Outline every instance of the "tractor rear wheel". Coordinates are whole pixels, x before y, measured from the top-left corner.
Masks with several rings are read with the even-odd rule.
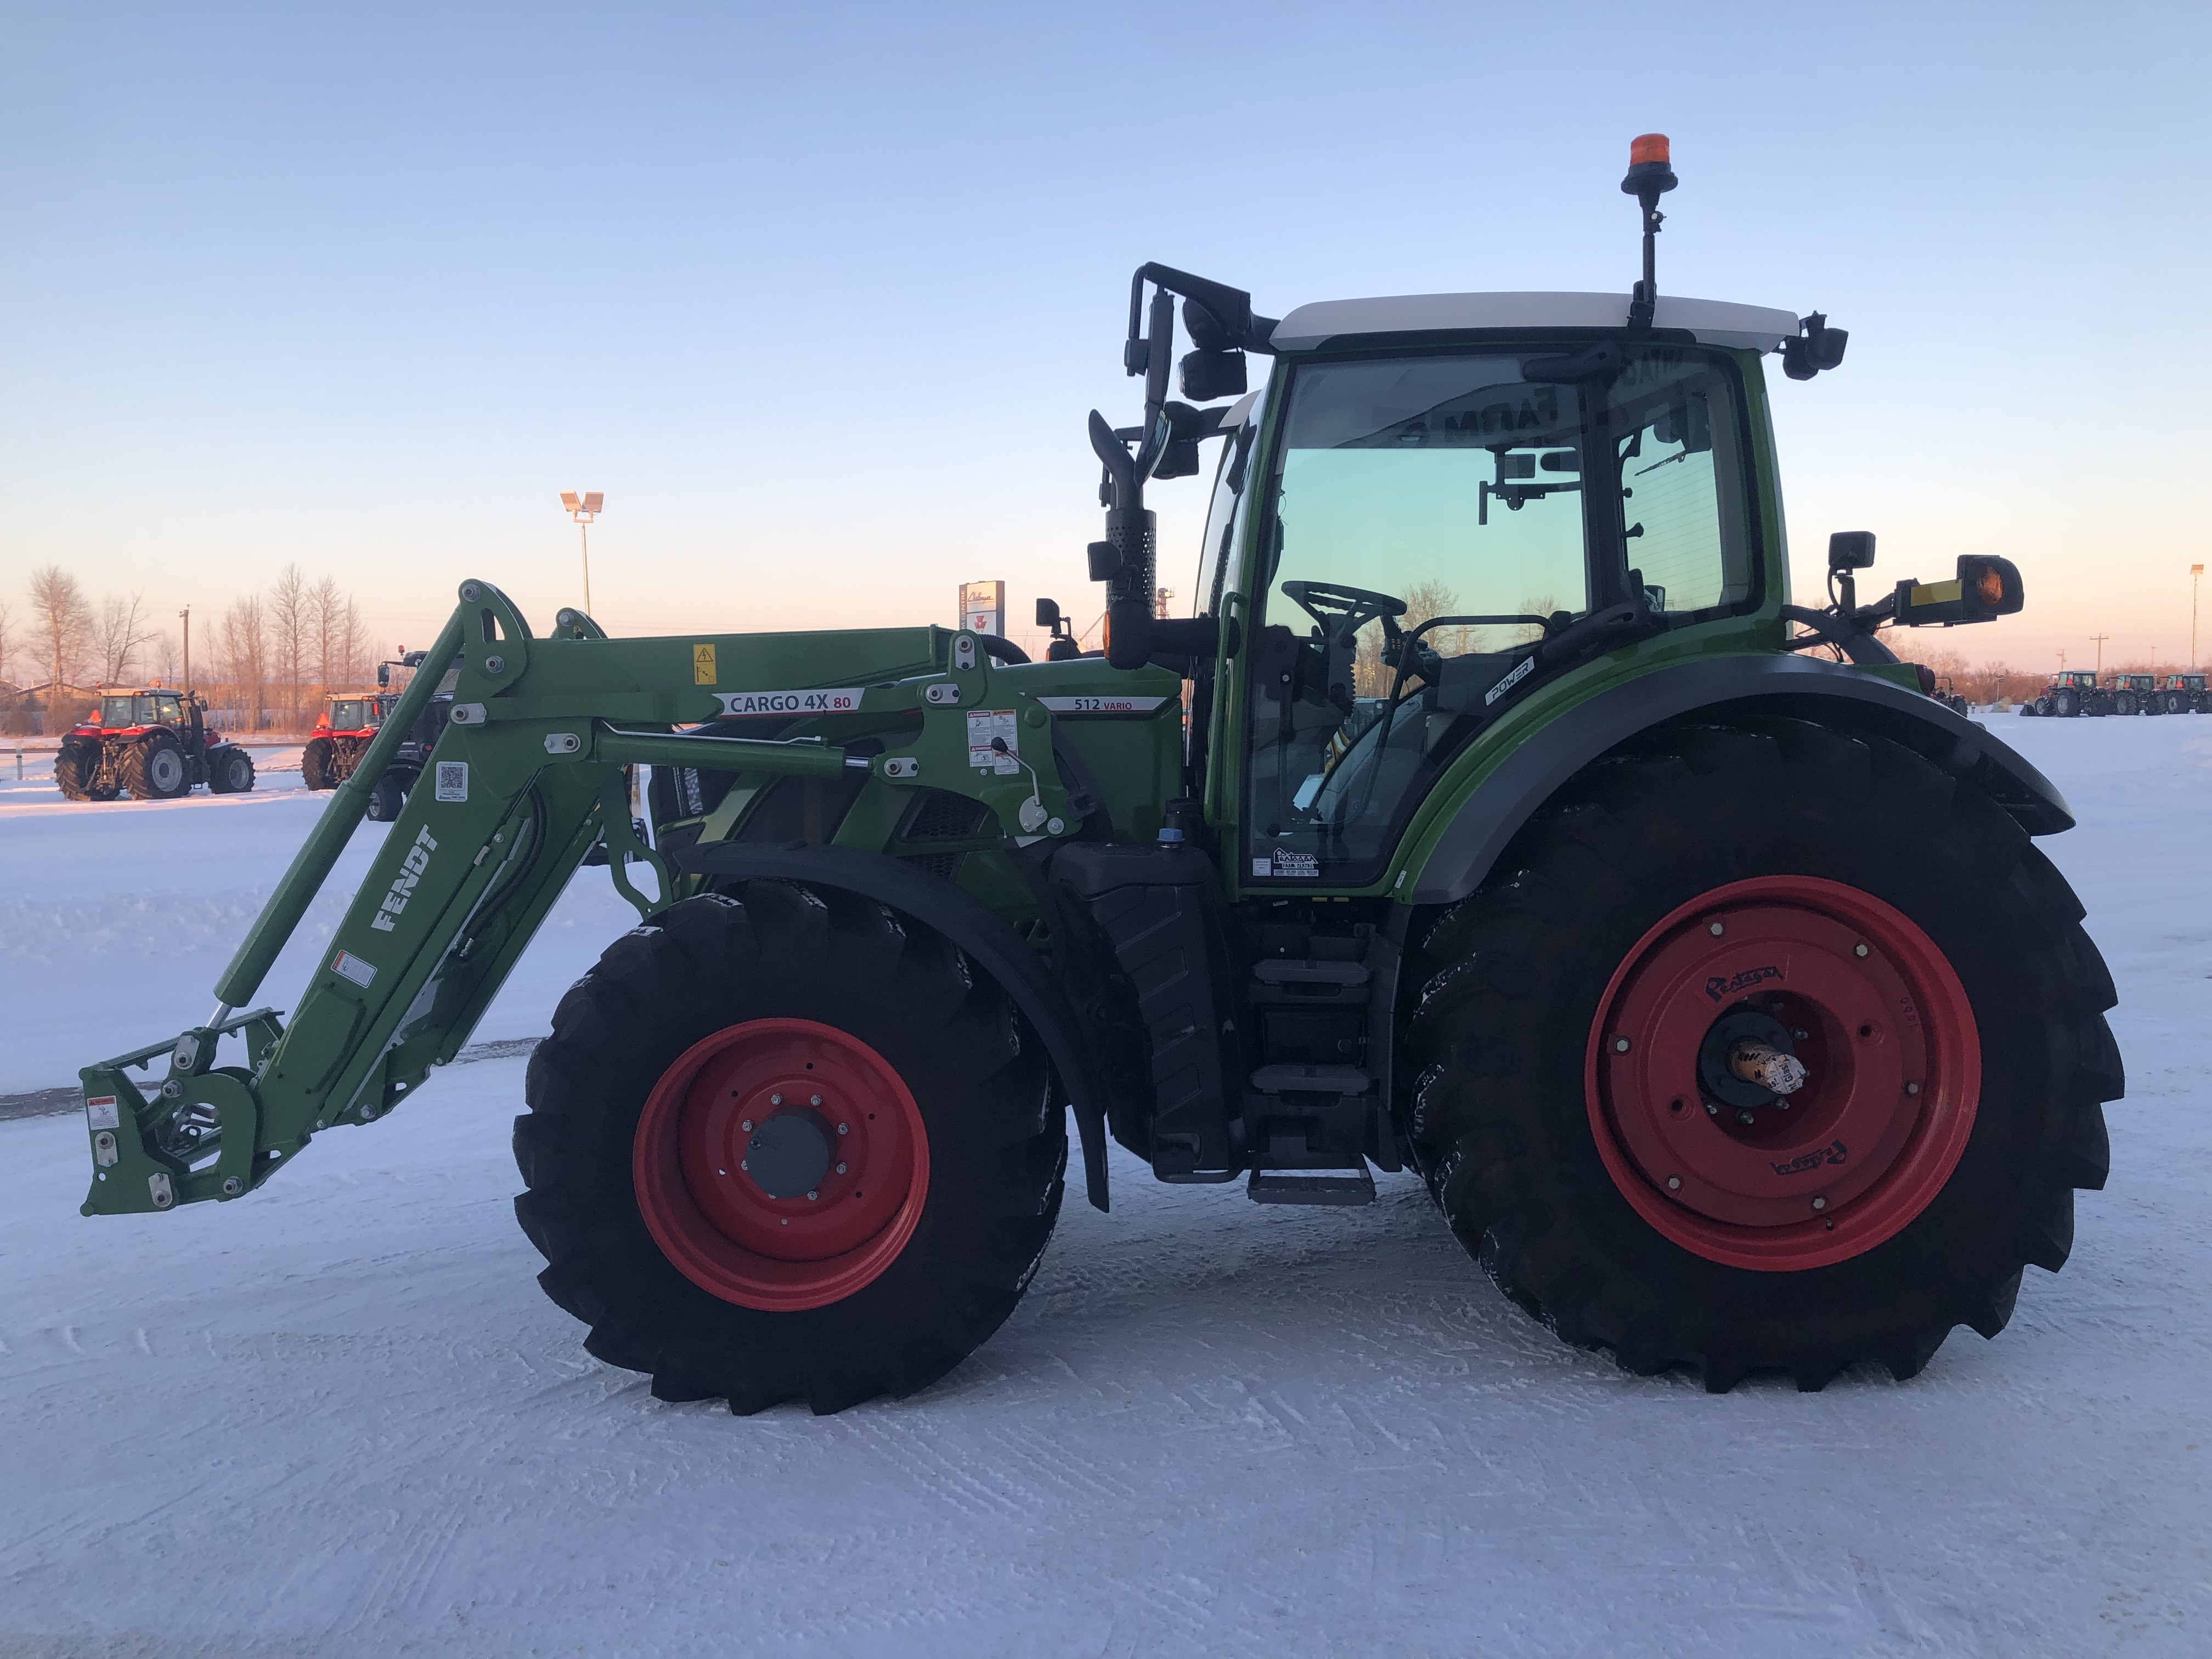
[[[169,799],[185,794],[191,788],[190,771],[180,747],[169,737],[156,735],[132,745],[125,752],[118,769],[123,785],[135,799]]]
[[[310,791],[319,791],[335,788],[340,780],[332,770],[332,745],[330,738],[318,737],[309,739],[302,749],[301,770],[304,786]]]
[[[2008,1322],[2027,1263],[2056,1272],[2071,1248],[2074,1188],[2102,1187],[2108,1163],[2101,1103],[2122,1093],[2121,1062],[2101,1012],[2116,996],[2068,885],[2010,817],[1984,795],[1896,744],[1778,720],[1759,728],[1662,729],[1585,771],[1518,838],[1484,889],[1439,918],[1424,942],[1425,984],[1410,1034],[1409,1130],[1418,1161],[1455,1232],[1510,1296],[1572,1343],[1604,1347],[1639,1374],[1686,1365],[1722,1392],[1751,1370],[1783,1370],[1812,1389],[1861,1360],[1913,1376],[1960,1322],[1992,1338]]]
[[[1067,1137],[1047,1059],[1005,994],[945,939],[870,900],[757,880],[741,894],[687,899],[617,942],[563,999],[531,1063],[514,1149],[527,1189],[515,1202],[522,1228],[550,1262],[538,1282],[554,1301],[592,1328],[586,1348],[607,1363],[652,1374],[653,1394],[672,1401],[722,1397],[739,1414],[799,1398],[818,1413],[928,1386],[980,1345],[1012,1311],[1041,1256],[1061,1204]]]
[[[81,749],[64,748],[58,752],[54,765],[54,775],[57,787],[67,799],[77,800],[111,798],[96,794],[94,790],[99,763],[97,750],[88,753]]]

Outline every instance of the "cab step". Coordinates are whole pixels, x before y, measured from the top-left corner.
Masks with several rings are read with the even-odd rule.
[[[1257,1203],[1332,1206],[1358,1206],[1374,1202],[1376,1189],[1370,1171],[1364,1164],[1356,1170],[1254,1169],[1248,1181],[1248,1198]]]

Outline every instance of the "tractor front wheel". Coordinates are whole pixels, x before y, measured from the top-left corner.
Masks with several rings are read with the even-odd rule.
[[[1911,1376],[1960,1322],[1992,1337],[2008,1322],[2026,1264],[2057,1271],[2071,1248],[2074,1188],[2101,1187],[2108,1162],[2101,1103],[2122,1092],[2119,1058],[2101,1013],[2116,998],[2069,886],[2002,809],[1903,747],[1792,721],[1758,728],[1677,727],[1588,769],[1519,836],[1486,887],[1439,919],[1423,945],[1426,980],[1411,1033],[1409,1128],[1419,1163],[1455,1233],[1510,1295],[1572,1343],[1607,1347],[1632,1371],[1692,1367],[1718,1392],[1752,1370],[1783,1370],[1810,1389],[1862,1360]]]
[[[255,771],[251,757],[243,748],[226,744],[213,750],[206,759],[210,792],[216,793],[246,793],[253,789],[255,782]]]
[[[592,1327],[586,1349],[608,1363],[649,1373],[662,1400],[724,1399],[740,1414],[797,1398],[820,1413],[927,1387],[980,1345],[1010,1314],[1039,1261],[1061,1203],[1067,1139],[1047,1060],[1005,993],[942,936],[867,899],[758,880],[736,897],[713,895],[682,902],[618,941],[563,999],[532,1062],[514,1145],[527,1190],[515,1202],[522,1228],[550,1262],[539,1282],[553,1301]]]
[[[340,780],[332,769],[332,744],[328,738],[316,737],[308,740],[302,749],[301,770],[304,787],[312,792],[335,788]]]
[[[372,822],[390,822],[397,819],[404,805],[405,792],[398,777],[389,773],[379,778],[372,787],[366,809],[366,817]]]

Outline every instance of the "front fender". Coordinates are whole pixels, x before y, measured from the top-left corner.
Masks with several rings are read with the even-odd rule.
[[[2033,836],[2071,829],[2075,820],[2063,796],[2035,768],[1984,728],[1919,693],[1846,665],[1795,655],[1764,653],[1708,657],[1662,667],[1615,685],[1565,711],[1521,744],[1481,782],[1435,839],[1414,879],[1397,897],[1413,905],[1449,903],[1472,893],[1528,818],[1576,773],[1636,733],[1686,715],[1779,714],[1899,742],[1992,798]]]

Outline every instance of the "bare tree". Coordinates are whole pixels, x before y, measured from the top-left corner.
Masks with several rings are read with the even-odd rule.
[[[336,629],[337,656],[342,682],[348,689],[366,682],[373,671],[367,659],[373,654],[365,624],[355,600],[346,599]]]
[[[0,683],[7,680],[8,658],[10,638],[11,610],[4,601],[0,601]]]
[[[314,651],[315,678],[322,694],[327,694],[348,679],[340,650],[340,635],[346,602],[334,578],[325,574],[308,593],[308,616]]]
[[[102,600],[96,636],[99,659],[99,676],[103,684],[120,684],[131,677],[131,665],[140,647],[155,638],[141,592],[133,592],[128,598],[109,595]]]
[[[179,650],[177,636],[163,629],[153,635],[149,642],[149,658],[155,666],[155,676],[167,684],[181,684]]]
[[[92,626],[92,610],[75,577],[51,562],[32,572],[29,585],[31,603],[49,677],[47,729],[59,731],[64,685],[79,671]]]
[[[312,627],[313,593],[296,563],[287,563],[270,591],[266,611],[271,672],[280,683],[286,731],[298,730]]]
[[[222,617],[217,636],[219,673],[229,688],[228,702],[239,711],[239,728],[249,732],[261,729],[264,716],[264,695],[267,673],[267,633],[264,602],[258,594],[234,600]]]

